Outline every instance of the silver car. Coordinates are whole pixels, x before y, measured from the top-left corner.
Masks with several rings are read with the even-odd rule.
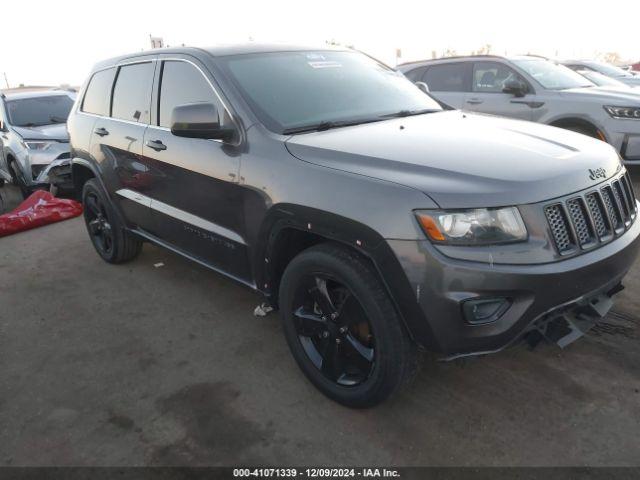
[[[69,143],[66,123],[68,115],[74,102],[73,93],[65,91],[47,90],[49,91],[12,92],[0,94],[0,178],[17,184],[25,194],[37,187],[64,186],[70,179],[70,164]]]
[[[564,65],[574,70],[587,70],[596,72],[618,80],[632,87],[640,87],[640,76],[635,75],[631,72],[607,63],[593,60],[569,60],[561,62]]]
[[[471,56],[407,63],[398,67],[409,79],[422,85],[434,97],[444,103],[457,109],[527,120],[567,129],[600,139],[613,145],[627,164],[640,164],[640,96],[633,90],[613,91],[604,87],[599,87],[581,75],[563,66],[539,57],[523,56],[505,58],[496,56]]]

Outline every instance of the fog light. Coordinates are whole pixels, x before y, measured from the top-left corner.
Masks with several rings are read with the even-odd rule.
[[[507,311],[511,304],[510,300],[506,298],[479,298],[465,301],[462,306],[464,315],[467,322],[474,325],[485,324],[493,322],[497,320]]]

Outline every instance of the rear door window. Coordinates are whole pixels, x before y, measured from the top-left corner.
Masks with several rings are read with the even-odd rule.
[[[461,63],[451,63],[436,65],[429,67],[423,79],[431,91],[439,92],[466,92],[470,91],[471,77],[471,63],[459,62]]]
[[[112,117],[118,119],[141,123],[149,123],[150,115],[151,90],[153,79],[155,64],[154,62],[144,62],[120,67],[116,80],[113,94]]]
[[[190,63],[182,61],[164,61],[160,86],[159,113],[159,126],[170,128],[172,111],[176,106],[194,103],[212,103],[216,106],[220,116],[220,122],[224,124],[230,121],[223,106],[208,81],[200,71]]]
[[[111,92],[116,69],[111,67],[110,69],[100,71],[95,73],[92,77],[87,88],[82,104],[81,111],[88,113],[105,116],[109,116],[109,112]]]

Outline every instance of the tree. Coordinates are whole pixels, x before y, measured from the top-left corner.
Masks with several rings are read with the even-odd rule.
[[[608,52],[602,55],[603,62],[604,61],[611,64],[620,64],[622,59],[621,56],[618,52]]]

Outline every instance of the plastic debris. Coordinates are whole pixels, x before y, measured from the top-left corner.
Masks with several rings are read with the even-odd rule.
[[[157,262],[159,263],[154,263],[154,265],[153,265],[155,268],[159,268],[164,266],[164,263],[162,262]]]
[[[81,204],[73,200],[56,198],[51,193],[41,190],[37,190],[21,203],[12,211],[0,216],[0,237],[9,235],[64,220],[81,215],[83,210]]]
[[[274,310],[272,306],[266,303],[263,303],[259,305],[254,309],[254,316],[260,317],[264,317]]]

